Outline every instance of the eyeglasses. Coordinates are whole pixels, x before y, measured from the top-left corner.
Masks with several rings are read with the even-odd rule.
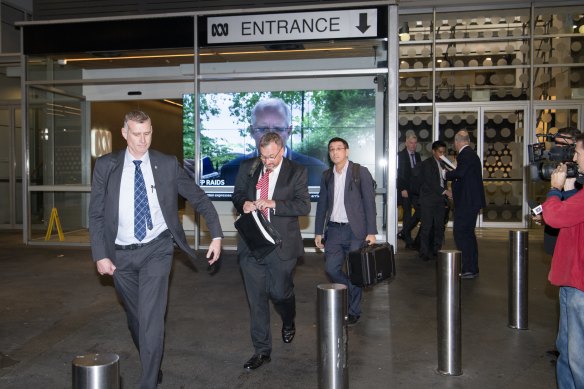
[[[329,149],[329,153],[337,152],[337,151],[339,152],[346,149],[346,147],[337,147],[335,148],[331,148]]]
[[[258,128],[254,128],[253,127],[252,132],[258,134],[265,134],[271,132],[275,132],[281,134],[286,132],[290,129],[286,127],[260,127]]]
[[[277,159],[280,153],[281,150],[282,152],[283,147],[280,147],[280,148],[275,155],[269,156],[265,156],[260,154],[259,158],[264,162],[271,161],[273,161]]]

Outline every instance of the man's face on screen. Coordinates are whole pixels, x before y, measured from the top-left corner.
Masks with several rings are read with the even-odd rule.
[[[251,130],[251,134],[255,140],[256,148],[259,148],[260,140],[263,135],[269,132],[274,132],[280,135],[282,140],[282,144],[286,145],[291,129],[286,123],[285,117],[275,110],[266,110],[256,113],[256,122]]]

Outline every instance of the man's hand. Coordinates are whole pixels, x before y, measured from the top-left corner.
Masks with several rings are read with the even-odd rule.
[[[563,187],[564,191],[568,191],[576,189],[575,188],[576,178],[567,178],[565,182]]]
[[[217,261],[218,261],[221,253],[221,247],[222,239],[213,239],[209,246],[208,253],[207,251],[206,257],[208,260],[209,265],[211,265]]]
[[[103,258],[103,259],[96,261],[97,270],[100,275],[108,275],[112,276],[115,270],[116,270],[116,266],[113,263],[109,258]]]
[[[264,199],[259,199],[254,202],[255,207],[261,211],[262,211],[265,209],[271,208],[275,208],[275,202],[274,200]]]
[[[452,198],[452,194],[451,190],[445,190],[444,193],[448,198],[448,199],[452,199],[453,197]]]
[[[376,243],[376,236],[373,234],[366,236],[365,240],[368,241],[368,245],[371,245]]]
[[[245,213],[249,213],[256,210],[257,208],[254,202],[249,201],[245,201],[243,207],[244,214]]]
[[[404,190],[401,191],[401,194],[402,198],[408,198],[408,191],[404,189]]]
[[[544,224],[543,223],[543,219],[541,214],[533,216],[532,217],[532,221],[537,224],[540,225]]]
[[[315,243],[316,247],[322,249],[324,248],[324,244],[322,242],[322,235],[315,235]]]
[[[563,188],[566,181],[567,173],[567,167],[564,163],[560,163],[552,173],[551,178],[551,187],[554,188],[561,189]]]

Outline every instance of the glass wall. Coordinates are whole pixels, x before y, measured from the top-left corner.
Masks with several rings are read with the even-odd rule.
[[[434,139],[443,139],[451,146],[454,134],[459,128],[470,131],[474,146],[483,162],[483,175],[488,204],[481,217],[482,225],[506,223],[527,224],[523,205],[528,196],[542,198],[546,185],[540,182],[532,182],[523,167],[528,163],[526,146],[537,141],[536,134],[554,133],[559,128],[568,126],[581,127],[584,101],[584,50],[584,7],[526,7],[520,8],[496,9],[467,12],[441,12],[439,8],[427,13],[404,12],[399,18],[400,55],[399,124],[399,145],[402,149],[406,131],[411,130],[418,135],[422,157],[430,155],[429,146]],[[531,114],[527,114],[530,100],[536,108]],[[449,149],[450,157],[454,158],[455,152]]]

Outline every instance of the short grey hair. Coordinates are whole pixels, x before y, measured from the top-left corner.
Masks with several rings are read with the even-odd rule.
[[[251,124],[252,128],[256,128],[257,119],[257,115],[266,112],[277,112],[285,119],[286,129],[291,125],[291,112],[289,107],[282,99],[278,98],[268,98],[258,101],[252,110],[251,115]]]
[[[455,141],[465,143],[470,143],[470,138],[469,133],[465,130],[461,130],[457,132],[454,138]]]
[[[150,119],[149,115],[142,111],[136,110],[126,113],[126,114],[124,118],[124,123],[123,127],[128,130],[128,123],[129,121],[133,121],[139,123],[143,123],[149,121]]]

